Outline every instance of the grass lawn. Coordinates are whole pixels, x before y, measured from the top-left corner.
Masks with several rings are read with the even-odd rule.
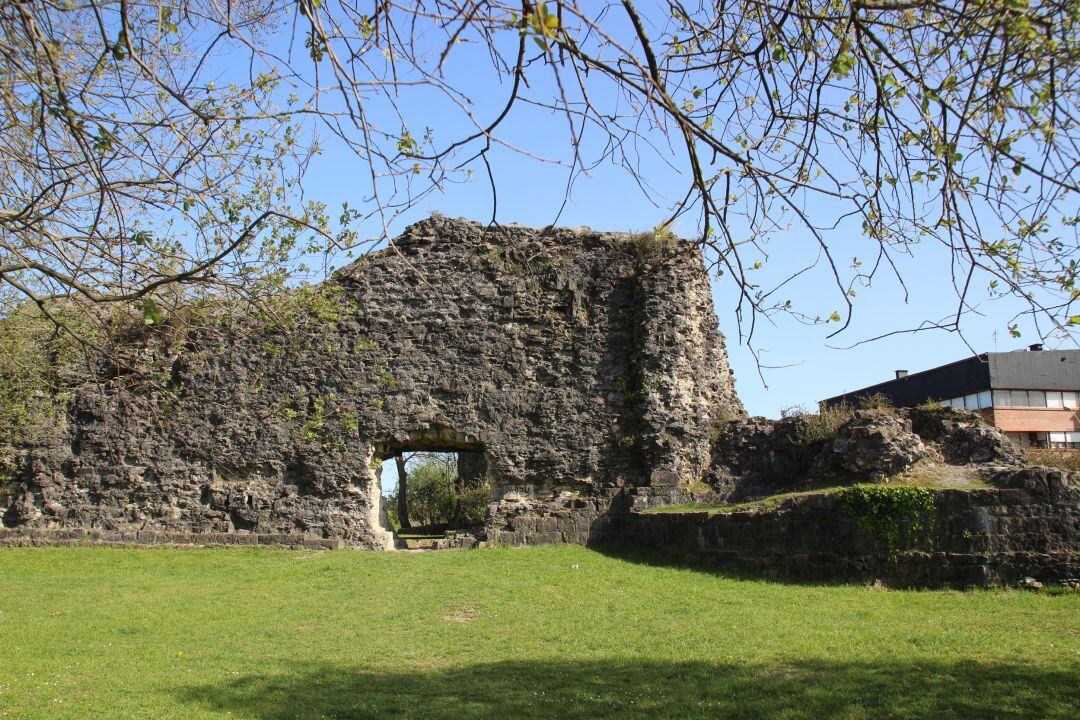
[[[409,554],[257,549],[85,548],[0,549],[0,717],[17,718],[479,718],[763,718],[1080,718],[1080,594],[1012,591],[954,592],[877,591],[859,586],[807,586],[735,579],[571,547],[504,549]]]

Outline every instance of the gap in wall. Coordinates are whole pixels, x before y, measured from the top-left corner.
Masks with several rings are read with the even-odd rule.
[[[435,445],[396,444],[377,448],[376,457],[380,460],[379,483],[388,528],[395,533],[395,542],[398,547],[425,549],[432,547],[450,531],[482,528],[492,493],[487,460],[481,445],[449,448]],[[406,501],[401,503],[401,473],[405,476]]]

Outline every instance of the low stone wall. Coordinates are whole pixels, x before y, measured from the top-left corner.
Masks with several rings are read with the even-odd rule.
[[[819,494],[794,497],[767,511],[648,513],[647,508],[684,501],[677,489],[645,488],[614,490],[607,494],[565,492],[550,498],[509,495],[492,506],[485,533],[459,533],[441,543],[440,548],[472,547],[480,544],[516,546],[561,543],[641,548],[663,555],[757,576],[810,582],[881,581],[896,587],[962,587],[1021,584],[1028,577],[1044,583],[1065,583],[1080,580],[1080,479],[1048,468],[1000,469],[990,474],[992,488],[973,490],[939,490],[934,493],[932,531],[918,547],[900,545],[890,554],[849,515],[835,495]],[[0,546],[105,544],[174,545],[271,545],[310,549],[343,548],[342,541],[299,534],[235,533],[193,533],[154,531],[115,532],[80,528],[0,528]]]
[[[629,513],[660,505],[670,505],[684,500],[681,490],[673,486],[656,486],[627,489],[603,489],[586,492],[567,491],[553,497],[535,498],[524,494],[510,493],[490,506],[488,522],[485,528],[488,545],[522,546],[563,543],[585,545],[617,544],[622,540],[624,520]]]
[[[440,550],[452,550],[467,549],[484,546],[485,542],[485,536],[482,530],[458,530],[448,532],[445,537],[439,540],[435,544],[435,549]]]
[[[844,511],[835,496],[820,494],[794,498],[769,511],[658,513],[630,512],[620,523],[619,543],[701,562],[727,570],[759,576],[817,582],[881,580],[893,586],[956,587],[1016,584],[1030,577],[1042,582],[1060,583],[1080,578],[1080,489],[1061,472],[1039,467],[1020,470],[1002,470],[993,476],[994,490],[940,490],[935,493],[933,530],[926,548],[900,546],[891,556]]]
[[[80,545],[163,545],[186,546],[226,546],[247,545],[276,546],[300,549],[323,550],[343,547],[341,540],[296,534],[217,533],[194,533],[151,531],[115,532],[81,528],[22,528],[14,529],[0,528],[0,547],[26,547]]]
[[[584,494],[566,492],[552,498],[535,498],[511,493],[490,506],[489,520],[486,527],[487,541],[490,545],[519,546],[564,543],[585,545],[610,542],[616,539],[611,517],[612,505],[623,502],[616,495]]]

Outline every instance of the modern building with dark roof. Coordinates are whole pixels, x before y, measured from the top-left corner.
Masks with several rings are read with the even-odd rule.
[[[1024,447],[1080,448],[1080,350],[1043,350],[1041,345],[1033,345],[1028,350],[1000,353],[985,353],[925,371],[910,374],[905,370],[896,370],[894,379],[820,401],[825,407],[845,403],[857,406],[863,399],[875,395],[885,396],[897,407],[909,407],[928,402],[976,410],[990,423],[1004,430],[1013,441]]]

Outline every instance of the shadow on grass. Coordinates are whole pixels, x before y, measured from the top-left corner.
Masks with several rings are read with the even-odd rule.
[[[1075,718],[1080,716],[1080,664],[1067,671],[1043,671],[1026,667],[964,663],[832,663],[820,661],[794,661],[767,666],[728,665],[705,662],[663,662],[614,659],[588,662],[522,661],[468,665],[449,669],[402,672],[328,666],[300,666],[275,675],[250,675],[178,690],[179,698],[199,710],[261,720],[292,720],[296,718],[498,718],[549,717],[573,720],[591,718],[727,718]]]
[[[664,551],[655,549],[621,546],[613,544],[589,545],[589,550],[614,560],[656,568],[664,568],[695,571],[723,578],[809,587],[847,585],[867,585],[869,580],[852,572],[845,574],[842,568],[837,568],[834,577],[830,578],[815,577],[807,579],[791,573],[783,574],[718,564],[707,560],[688,552]]]

